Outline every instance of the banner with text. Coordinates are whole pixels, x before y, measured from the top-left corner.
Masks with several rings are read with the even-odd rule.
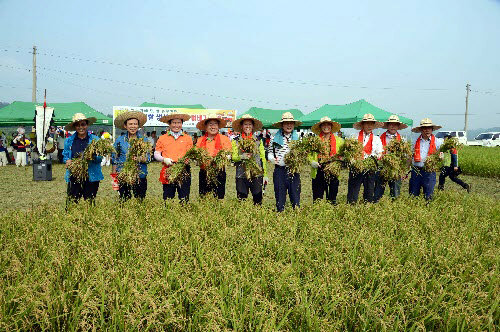
[[[127,111],[139,111],[147,115],[147,121],[145,126],[156,127],[166,127],[165,123],[158,121],[161,117],[175,113],[181,113],[190,115],[191,119],[183,123],[183,129],[195,129],[198,122],[209,117],[215,116],[219,118],[222,118],[228,121],[226,127],[231,127],[232,123],[236,118],[236,110],[204,109],[197,109],[175,108],[138,107],[132,106],[113,106],[113,121],[121,113]]]

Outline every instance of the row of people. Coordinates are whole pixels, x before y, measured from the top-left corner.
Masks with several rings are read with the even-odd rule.
[[[301,181],[299,172],[291,174],[285,163],[285,156],[290,152],[290,142],[300,139],[296,129],[302,123],[287,112],[273,126],[279,130],[272,138],[266,152],[262,141],[255,136],[255,132],[262,130],[262,122],[248,114],[233,122],[232,128],[241,135],[231,142],[228,137],[219,133],[219,129],[226,127],[226,120],[215,117],[210,117],[197,123],[197,128],[205,134],[197,139],[196,146],[205,149],[213,158],[221,149],[231,153],[229,157],[236,167],[236,190],[238,199],[246,199],[251,192],[255,204],[261,204],[263,188],[268,184],[267,161],[274,165],[273,180],[277,211],[283,211],[288,196],[293,207],[300,206]],[[153,158],[163,164],[159,179],[163,186],[163,196],[165,200],[174,198],[177,193],[179,199],[184,202],[189,201],[191,182],[191,168],[187,165],[188,177],[181,183],[168,183],[168,168],[180,160],[193,145],[193,140],[182,128],[184,122],[189,119],[190,115],[177,113],[162,117],[160,121],[168,125],[168,131],[157,140]],[[321,199],[325,196],[332,203],[336,203],[339,184],[338,178],[326,176],[321,166],[321,158],[335,156],[344,144],[344,139],[335,135],[340,129],[342,125],[325,116],[310,129],[329,145],[328,156],[310,154],[313,200]],[[419,196],[422,189],[426,199],[431,199],[436,181],[436,172],[426,172],[423,166],[428,155],[438,152],[442,140],[435,137],[431,132],[442,127],[433,124],[431,120],[426,118],[411,131],[421,133],[414,145],[410,186],[410,195]],[[359,131],[356,137],[363,145],[364,158],[374,157],[378,159],[382,157],[386,145],[393,139],[402,140],[398,131],[407,127],[394,114],[385,122],[379,122],[370,114],[365,114],[362,120],[352,126]],[[363,200],[372,203],[380,200],[388,184],[391,197],[396,198],[400,195],[401,180],[386,182],[381,179],[375,171],[359,173],[349,172],[347,199],[348,203],[357,203],[361,185],[364,189]],[[111,159],[113,173],[119,173],[126,158],[130,139],[137,138],[147,140],[139,134],[139,130],[147,121],[146,114],[131,111],[120,114],[115,120],[115,127],[126,130],[126,134],[119,137],[114,144],[116,152]],[[88,118],[79,113],[73,117],[73,121],[66,126],[66,130],[75,130],[75,134],[65,140],[63,158],[66,165],[70,165],[72,159],[79,155],[91,141],[100,138],[88,133],[88,126],[95,122],[95,118]],[[97,157],[89,163],[87,182],[78,183],[67,170],[68,196],[71,200],[95,198],[100,182],[104,178],[100,166],[102,157]],[[222,169],[217,175],[217,183],[207,182],[207,171],[200,164],[199,177],[199,195],[203,196],[210,193],[221,200],[225,197],[226,171]],[[146,196],[147,186],[147,162],[149,156],[140,161],[140,180],[132,186],[120,184],[119,191],[120,199],[125,200],[134,197],[141,199]],[[263,170],[263,175],[247,180],[242,160],[252,157]],[[256,154],[243,153],[238,146],[238,140],[253,140],[256,145]],[[387,129],[380,137],[373,134],[375,128]]]

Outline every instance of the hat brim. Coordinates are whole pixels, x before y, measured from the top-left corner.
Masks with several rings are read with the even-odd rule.
[[[82,119],[75,121],[72,122],[68,124],[64,127],[66,131],[74,131],[76,130],[75,125],[78,122],[86,120],[87,121],[89,126],[95,123],[98,120],[94,117],[90,117],[88,118]]]
[[[187,114],[179,113],[172,113],[174,114],[167,115],[160,118],[159,121],[164,123],[169,124],[170,121],[174,119],[179,119],[183,121],[183,122],[187,121],[191,119],[191,116]]]
[[[243,121],[246,120],[251,120],[253,123],[253,128],[252,132],[254,132],[261,131],[263,127],[263,123],[259,120],[255,118],[241,118],[234,121],[233,121],[232,125],[232,129],[237,132],[241,132],[243,131],[242,126]]]
[[[206,129],[206,122],[210,121],[211,120],[217,120],[219,123],[219,129],[226,127],[227,121],[221,118],[215,117],[209,117],[209,118],[202,120],[197,123],[196,128],[200,130],[201,131],[205,131]]]
[[[384,125],[380,128],[387,129],[388,129],[388,124],[392,123],[397,124],[399,124],[398,130],[402,130],[407,128],[409,126],[401,122],[390,122],[388,121],[383,123]]]
[[[432,127],[432,131],[438,130],[439,129],[443,127],[441,126],[435,125],[431,125],[429,126],[420,126],[412,128],[411,131],[415,133],[420,133],[422,128],[431,127]]]
[[[295,124],[295,126],[299,126],[303,123],[301,121],[295,120],[282,120],[280,121],[279,121],[273,124],[272,126],[276,128],[282,128],[282,123],[285,122],[294,122]]]
[[[375,121],[365,121],[361,120],[363,121],[359,121],[353,124],[353,128],[359,130],[363,129],[362,128],[361,126],[363,122],[375,122],[375,126],[374,129],[381,128],[382,128],[384,124],[383,122]]]
[[[341,127],[340,123],[333,121],[320,121],[312,126],[311,129],[312,132],[318,135],[321,133],[321,125],[324,123],[329,123],[332,125],[332,129],[331,132],[333,133],[338,132],[341,128]]]
[[[139,123],[139,128],[142,128],[147,121],[147,117],[144,113],[137,111],[128,111],[120,114],[116,117],[114,121],[115,127],[119,128],[120,129],[125,130],[125,122],[130,119],[137,119]]]

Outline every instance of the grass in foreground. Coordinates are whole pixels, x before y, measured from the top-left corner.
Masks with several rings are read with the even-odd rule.
[[[495,330],[499,323],[500,286],[498,275],[500,210],[495,199],[449,192],[439,196],[428,207],[423,200],[402,199],[393,203],[384,198],[380,204],[333,207],[325,203],[310,205],[288,214],[276,214],[270,207],[256,208],[249,202],[204,200],[183,207],[174,201],[164,207],[161,200],[148,198],[143,206],[132,200],[120,209],[113,200],[100,199],[96,208],[81,203],[66,214],[58,204],[44,204],[20,213],[10,209],[0,217],[0,330],[23,329],[86,329],[251,330],[425,330]]]

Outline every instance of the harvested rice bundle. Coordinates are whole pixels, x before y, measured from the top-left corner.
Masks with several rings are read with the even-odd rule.
[[[392,139],[386,147],[386,150],[387,154],[391,154],[406,159],[404,160],[408,160],[412,154],[412,150],[411,146],[409,142],[405,140],[400,140]]]
[[[71,164],[68,167],[69,170],[72,177],[75,178],[76,182],[81,182],[79,183],[85,182],[88,178],[88,160],[87,160],[83,158],[83,154],[79,154],[81,155],[71,160]]]
[[[460,144],[457,138],[453,137],[449,138],[445,138],[444,142],[443,143],[440,147],[439,151],[442,152],[446,152],[460,149],[462,146],[462,144]]]
[[[170,167],[167,169],[168,179],[170,183],[178,183],[180,184],[188,177],[187,166],[191,161],[197,161],[200,165],[204,165],[209,163],[211,158],[206,150],[201,148],[195,147],[191,147],[186,153],[186,154]]]
[[[378,170],[378,162],[376,158],[372,156],[369,157],[364,159],[362,165],[362,171],[366,172],[370,172],[370,171],[374,172]]]
[[[215,157],[213,157],[211,161],[205,168],[207,172],[207,180],[209,183],[216,184],[217,182],[217,174],[228,166],[230,165],[230,160],[231,152],[224,150],[219,150]]]
[[[300,141],[292,141],[290,144],[290,151],[285,155],[284,160],[286,166],[287,166],[289,174],[299,173],[302,166],[308,163],[307,159],[308,153],[307,151],[303,150],[300,144]]]
[[[334,177],[339,178],[341,172],[342,166],[342,161],[338,160],[334,155],[333,157],[323,158],[322,159],[320,163],[324,173],[325,173],[326,178],[329,179]]]
[[[290,144],[290,152],[285,155],[284,161],[287,167],[290,174],[292,174],[300,172],[301,167],[309,164],[308,155],[311,153],[316,153],[324,155],[327,155],[328,147],[328,143],[321,140],[319,136],[309,136],[297,141],[292,141]]]
[[[363,156],[363,144],[355,138],[346,138],[343,146],[339,149],[338,156],[342,158],[342,159],[346,164],[349,170],[355,173],[359,173],[363,171],[364,167]]]
[[[306,152],[309,153],[316,153],[324,155],[327,155],[328,147],[328,142],[323,141],[319,136],[307,136],[303,138],[299,141],[300,150],[301,149]]]
[[[140,173],[139,163],[136,161],[127,157],[127,159],[123,164],[123,166],[119,173],[118,173],[116,178],[119,183],[124,183],[129,185],[133,185],[139,181]]]
[[[436,172],[440,171],[441,167],[443,166],[443,162],[442,158],[440,158],[439,154],[441,153],[437,152],[430,155],[428,155],[424,163],[424,170],[427,172]]]
[[[130,185],[137,183],[141,174],[140,172],[139,163],[146,160],[146,156],[150,151],[151,147],[148,142],[141,138],[134,138],[129,140],[129,148],[127,152],[126,160],[123,165],[123,167],[117,175],[117,179],[119,183],[124,183]]]
[[[408,170],[407,160],[402,158],[395,154],[385,154],[379,162],[381,166],[380,176],[387,181],[392,181],[399,180],[405,176]]]
[[[83,157],[87,160],[92,160],[97,156],[107,156],[113,154],[111,153],[116,153],[111,141],[107,139],[100,139],[98,140],[93,140],[85,149]]]
[[[151,147],[150,143],[141,138],[134,138],[129,140],[129,148],[127,154],[127,159],[130,159],[129,158],[138,160],[145,159],[147,154],[151,152]]]
[[[248,153],[252,155],[252,157],[246,159],[242,159],[241,162],[245,170],[245,175],[247,179],[252,179],[260,176],[263,174],[263,170],[257,163],[254,156],[259,153],[256,143],[253,139],[240,139],[238,143],[238,147],[241,153]]]
[[[409,167],[408,161],[411,156],[412,152],[410,143],[406,141],[402,140],[398,140],[392,139],[386,147],[386,152],[383,156],[379,163],[381,167],[380,175],[387,181],[392,181],[399,180],[405,176],[408,171]]]

